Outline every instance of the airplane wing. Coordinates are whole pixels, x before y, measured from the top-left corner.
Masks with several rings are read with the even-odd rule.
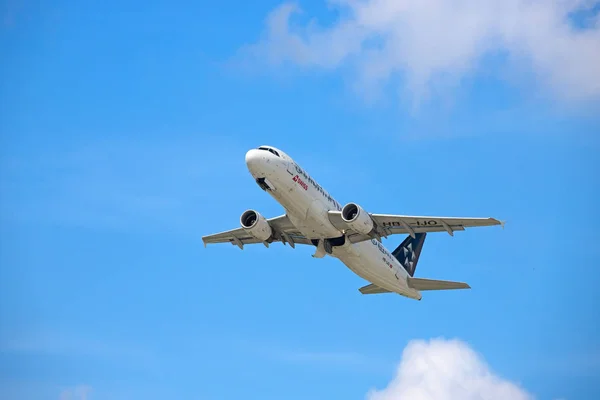
[[[493,218],[477,218],[418,216],[395,215],[383,214],[369,214],[373,220],[375,226],[373,232],[367,235],[353,231],[343,220],[340,211],[328,211],[329,221],[338,229],[345,231],[349,240],[354,243],[372,239],[372,238],[385,237],[396,234],[409,234],[414,237],[415,233],[428,232],[441,232],[446,231],[452,236],[455,231],[461,231],[466,228],[487,226],[502,225],[505,223]]]
[[[252,236],[242,228],[235,229],[201,237],[205,245],[216,243],[229,243],[236,245],[242,249],[244,245],[262,243],[268,247],[268,243],[276,242],[289,243],[291,247],[295,247],[295,244],[301,244],[312,245],[312,242],[298,231],[286,215],[282,215],[267,220],[273,231],[273,237],[266,242],[257,239]]]

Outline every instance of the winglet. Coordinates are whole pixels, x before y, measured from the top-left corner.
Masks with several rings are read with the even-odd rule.
[[[506,220],[503,220],[501,221],[500,222],[501,227],[503,230],[506,222]]]

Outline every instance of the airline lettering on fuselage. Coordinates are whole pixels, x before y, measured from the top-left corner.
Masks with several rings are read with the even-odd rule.
[[[392,256],[387,250],[378,240],[374,239],[372,239],[371,242],[378,247],[378,248],[382,253],[391,258]]]
[[[387,250],[378,240],[374,239],[371,240],[371,241],[373,245],[377,246],[377,247],[384,255],[384,257],[382,257],[383,262],[391,269],[392,269],[394,265],[393,262],[389,261],[388,258],[392,259],[392,256]],[[396,278],[398,279],[397,275]]]
[[[293,179],[293,181],[298,183],[304,190],[308,190],[308,186],[303,180],[299,178],[299,175],[296,175]]]
[[[307,181],[329,202],[334,205],[337,210],[341,212],[342,206],[334,199],[318,184],[301,168],[295,163],[294,164],[295,168],[298,174],[294,178],[294,182],[301,182],[307,185],[302,181],[300,181],[299,175],[302,175],[305,179]],[[304,188],[307,190],[307,187]],[[300,185],[303,187],[305,186]]]
[[[393,264],[390,262],[384,257],[382,257],[382,259],[384,262],[390,269],[393,268]]]

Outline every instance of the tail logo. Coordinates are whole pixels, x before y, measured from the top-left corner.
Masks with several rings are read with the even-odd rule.
[[[426,233],[418,233],[414,239],[409,236],[403,242],[393,253],[393,254],[410,276],[413,276],[415,271]]]
[[[412,242],[405,247],[403,249],[404,256],[402,260],[400,260],[401,263],[406,270],[411,273],[413,272],[414,262],[415,258],[415,254],[412,247]]]

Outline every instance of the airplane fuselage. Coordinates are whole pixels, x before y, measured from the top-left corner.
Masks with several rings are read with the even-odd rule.
[[[407,297],[420,300],[421,294],[407,285],[407,272],[394,256],[376,239],[355,243],[345,240],[345,234],[332,225],[328,217],[328,211],[333,210],[341,211],[342,206],[303,169],[288,156],[284,154],[276,155],[266,150],[252,149],[246,153],[246,164],[254,179],[284,208],[289,219],[302,234],[311,239],[317,248],[316,257],[322,257],[326,254],[338,259],[356,274],[380,287]],[[325,246],[329,246],[327,251],[321,251]]]

